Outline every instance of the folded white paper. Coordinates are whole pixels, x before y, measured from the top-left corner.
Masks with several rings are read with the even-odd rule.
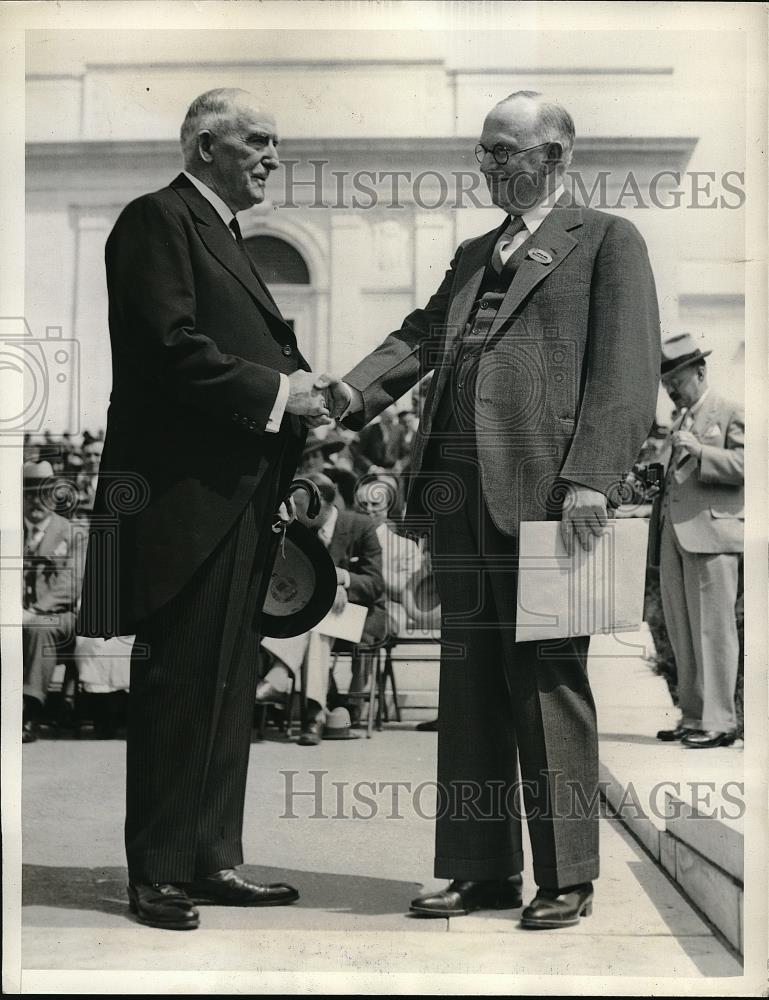
[[[332,610],[314,627],[313,631],[332,637],[346,640],[353,643],[360,642],[367,614],[367,607],[348,602],[340,613],[336,613]]]
[[[516,621],[516,641],[521,642],[581,635],[606,634],[639,629],[643,613],[644,587],[649,525],[645,518],[609,519],[604,535],[595,539],[593,550],[587,553],[575,539],[573,556],[567,554],[560,535],[560,522],[521,522]]]

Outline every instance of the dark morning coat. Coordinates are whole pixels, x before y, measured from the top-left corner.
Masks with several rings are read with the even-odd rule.
[[[653,422],[659,381],[660,329],[655,286],[644,241],[630,221],[571,204],[564,195],[528,242],[530,247],[546,252],[539,260],[524,255],[489,332],[479,364],[475,402],[476,439],[484,497],[496,526],[506,534],[516,535],[521,520],[546,520],[553,512],[546,498],[560,477],[610,494],[635,460]],[[424,514],[420,487],[430,481],[424,453],[442,395],[450,389],[452,371],[482,278],[502,226],[460,245],[438,289],[423,309],[417,309],[373,352],[344,378],[363,394],[364,412],[348,421],[352,427],[369,420],[412,387],[428,371],[434,372],[415,443],[408,515],[418,518]]]
[[[178,593],[234,525],[254,494],[265,523],[284,495],[300,456],[305,433],[296,418],[286,415],[277,435],[264,430],[279,387],[279,374],[310,368],[297,349],[295,336],[214,208],[182,173],[168,187],[135,200],[122,211],[106,243],[106,256],[113,385],[83,589],[80,630],[91,635],[127,634]]]

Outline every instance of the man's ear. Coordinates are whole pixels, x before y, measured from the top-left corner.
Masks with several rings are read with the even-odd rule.
[[[211,132],[207,130],[202,130],[198,135],[198,149],[201,160],[207,163],[211,163],[213,159],[211,150],[213,137]]]
[[[563,160],[563,147],[561,143],[557,141],[553,141],[548,143],[545,157],[542,162],[548,173],[552,172]]]

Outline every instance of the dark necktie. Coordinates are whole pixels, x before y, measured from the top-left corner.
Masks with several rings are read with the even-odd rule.
[[[505,230],[499,238],[494,248],[491,261],[493,269],[499,274],[510,260],[509,256],[506,262],[502,260],[501,252],[506,249],[513,241],[515,236],[525,229],[525,224],[521,216],[513,216]]]
[[[277,308],[274,300],[269,290],[262,280],[252,261],[244,242],[241,229],[237,219],[234,215],[228,225],[235,237],[236,244],[247,262],[250,270],[256,280],[272,304]]]

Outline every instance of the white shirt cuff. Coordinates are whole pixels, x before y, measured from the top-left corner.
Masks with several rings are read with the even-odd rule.
[[[360,391],[347,383],[344,383],[350,391],[351,395],[351,401],[338,419],[342,420],[348,416],[357,412],[360,412],[364,407],[363,398]]]
[[[280,384],[274,405],[268,419],[265,431],[271,433],[277,433],[280,431],[282,419],[284,414],[290,391],[290,385],[288,376],[283,373],[279,373],[280,380]]]
[[[345,589],[349,589],[351,581],[349,572],[345,569],[342,569],[341,572],[343,576],[342,581],[342,585]]]

